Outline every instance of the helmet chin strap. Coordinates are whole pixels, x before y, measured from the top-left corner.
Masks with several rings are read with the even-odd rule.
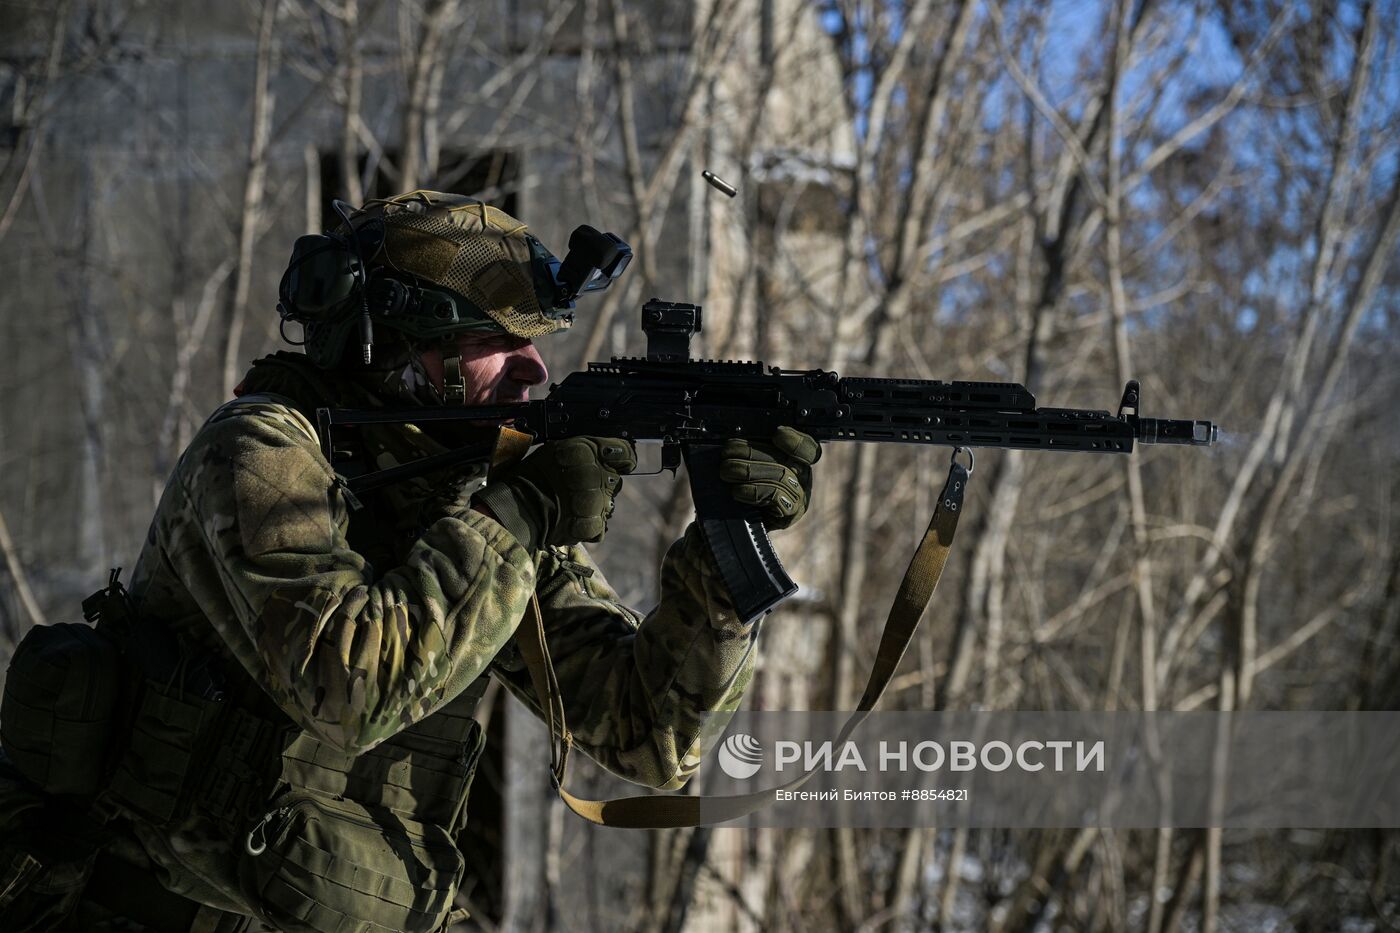
[[[444,352],[442,359],[443,363],[444,401],[446,405],[465,405],[465,381],[461,364],[461,357],[454,347],[451,353]]]
[[[400,371],[400,393],[419,404],[434,405],[465,405],[465,380],[460,355],[454,342],[445,341],[438,346],[442,357],[443,387],[440,391],[430,377],[419,346],[410,347],[407,361]]]

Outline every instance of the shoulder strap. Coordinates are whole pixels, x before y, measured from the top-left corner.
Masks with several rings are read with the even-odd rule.
[[[629,828],[674,828],[729,821],[755,812],[776,802],[778,792],[799,788],[817,772],[811,770],[784,784],[744,794],[723,796],[649,795],[599,800],[579,798],[563,788],[571,742],[558,683],[549,655],[539,603],[533,595],[517,641],[535,692],[544,707],[551,736],[551,769],[554,785],[566,805],[580,817],[601,825]],[[844,743],[877,703],[889,684],[935,590],[948,559],[970,472],[956,461],[956,450],[946,483],[926,531],[903,578],[884,627],[871,673],[855,712],[846,721],[834,742]]]

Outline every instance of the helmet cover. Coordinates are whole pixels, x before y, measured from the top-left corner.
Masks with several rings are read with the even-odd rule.
[[[369,264],[414,276],[437,285],[466,300],[467,306],[457,321],[388,319],[383,322],[417,337],[436,337],[471,329],[498,329],[531,340],[571,326],[572,316],[554,308],[548,262],[555,257],[528,231],[525,224],[501,210],[466,196],[421,190],[402,195],[368,202],[353,218],[355,228],[379,220],[384,228],[383,246]]]

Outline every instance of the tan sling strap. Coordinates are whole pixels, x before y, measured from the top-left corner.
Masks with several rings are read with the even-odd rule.
[[[650,795],[598,800],[580,798],[563,789],[572,737],[565,722],[563,703],[548,651],[543,620],[533,595],[516,640],[528,669],[534,691],[544,708],[551,735],[551,771],[556,789],[567,806],[578,815],[600,825],[629,828],[676,828],[723,822],[751,814],[775,802],[778,792],[798,788],[817,772],[811,770],[784,784],[748,793],[728,796]],[[927,529],[902,580],[888,616],[865,689],[854,713],[847,719],[835,742],[844,743],[877,703],[890,682],[936,588],[949,555],[971,469],[958,463],[955,449],[949,475]]]
[[[501,426],[498,431],[490,466],[493,469],[518,462],[525,456],[534,440],[533,436],[516,430],[508,426]]]

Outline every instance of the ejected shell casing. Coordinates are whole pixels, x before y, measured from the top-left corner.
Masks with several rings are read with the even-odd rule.
[[[708,170],[702,170],[702,177],[706,181],[714,188],[731,198],[735,197],[737,193],[737,189]]]

